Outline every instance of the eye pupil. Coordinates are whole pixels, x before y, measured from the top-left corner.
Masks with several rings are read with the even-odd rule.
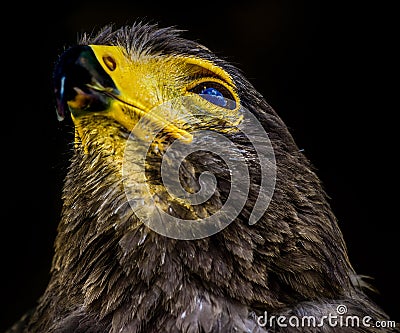
[[[187,91],[197,94],[209,102],[217,106],[222,107],[226,109],[234,110],[237,106],[233,95],[228,88],[224,86],[225,85],[216,81],[204,81]]]
[[[211,87],[212,88],[205,88],[202,90],[201,90],[199,94],[204,98],[212,103],[222,107],[225,107],[227,104],[227,102],[223,95],[220,91],[215,88]]]
[[[207,95],[223,97],[222,93],[216,89],[214,88],[206,88],[204,89],[199,93],[203,95]]]

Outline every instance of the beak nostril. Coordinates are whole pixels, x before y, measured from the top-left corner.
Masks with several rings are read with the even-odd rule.
[[[110,56],[103,56],[103,58],[102,58],[104,63],[110,71],[114,71],[115,70],[117,65],[115,59]]]

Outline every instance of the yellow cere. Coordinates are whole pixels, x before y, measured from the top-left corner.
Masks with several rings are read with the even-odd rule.
[[[119,46],[90,45],[99,63],[114,83],[119,93],[111,95],[112,101],[108,110],[100,112],[93,112],[72,118],[78,131],[77,135],[82,143],[87,131],[96,132],[100,135],[110,136],[110,133],[100,133],[100,131],[113,131],[102,124],[103,130],[99,128],[94,129],[90,124],[89,118],[100,115],[104,123],[104,117],[116,122],[130,132],[142,117],[146,115],[149,111],[166,102],[184,96],[196,95],[190,90],[196,82],[205,80],[219,82],[233,96],[238,107],[233,110],[225,109],[221,111],[221,107],[208,107],[207,112],[214,113],[222,113],[224,117],[235,120],[229,122],[235,125],[241,121],[241,117],[238,112],[239,106],[239,99],[235,91],[233,80],[229,74],[209,61],[190,56],[158,56],[144,55],[136,57],[127,54],[126,50]],[[189,143],[192,139],[189,126],[181,123],[172,122],[164,116],[151,113],[152,121],[161,127],[173,137]],[[102,87],[91,87],[100,91],[107,93],[106,88]],[[85,98],[84,94],[71,103],[80,104],[79,98]]]

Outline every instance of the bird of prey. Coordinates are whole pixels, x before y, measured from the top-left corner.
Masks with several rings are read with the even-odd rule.
[[[396,332],[385,312],[366,295],[368,286],[351,266],[343,237],[322,185],[312,165],[297,145],[281,118],[237,68],[197,42],[185,39],[179,29],[144,22],[123,26],[108,25],[96,32],[82,35],[78,43],[63,52],[54,67],[54,84],[57,113],[60,120],[68,118],[74,126],[73,152],[62,192],[63,206],[57,234],[49,284],[34,308],[21,318],[8,332],[41,333],[127,333],[328,332]],[[165,171],[175,160],[180,160],[175,174]],[[178,154],[197,141],[197,149],[188,151],[183,158]],[[210,229],[201,229],[203,221],[211,221]],[[203,190],[211,195],[193,198]],[[219,214],[230,199],[230,206]],[[177,153],[168,153],[174,146]]]

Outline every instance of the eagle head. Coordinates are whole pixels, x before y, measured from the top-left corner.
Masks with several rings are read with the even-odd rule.
[[[355,273],[348,259],[345,243],[322,186],[309,161],[297,146],[283,121],[238,69],[199,43],[183,38],[180,30],[140,22],[118,28],[107,26],[96,33],[83,35],[77,45],[67,49],[60,57],[54,68],[54,88],[59,120],[71,117],[75,135],[73,153],[63,189],[63,203],[49,285],[28,322],[29,332],[276,332],[298,332],[292,327],[279,327],[259,320],[266,313],[275,316],[313,316],[319,320],[336,313],[338,305],[344,305],[350,315],[386,318],[384,313],[368,299],[362,288],[365,284]],[[325,325],[324,332],[342,332],[341,328]],[[377,328],[363,328],[360,332],[382,332]]]

